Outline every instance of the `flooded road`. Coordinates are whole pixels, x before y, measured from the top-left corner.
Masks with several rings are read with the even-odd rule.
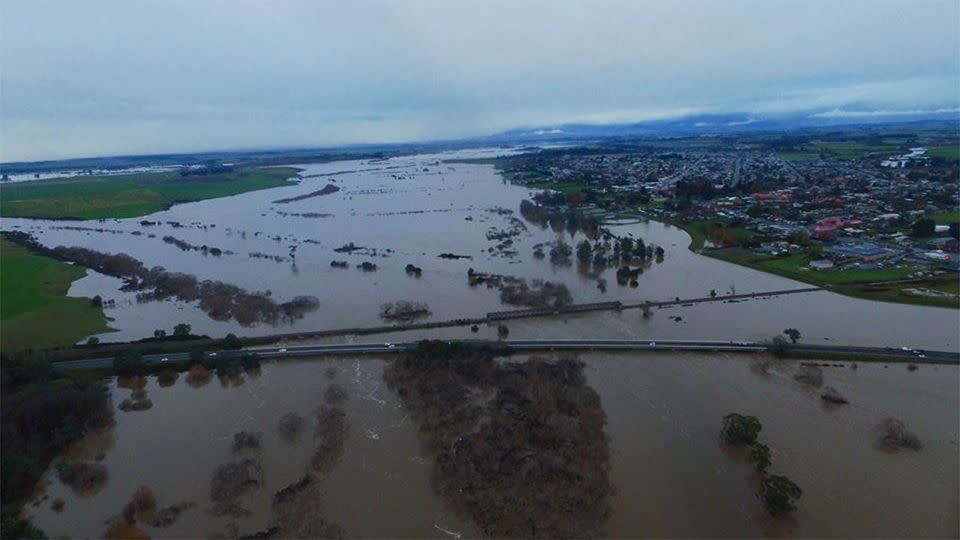
[[[310,508],[350,538],[557,535],[557,529],[617,537],[778,537],[949,537],[958,535],[958,442],[960,374],[956,367],[922,366],[914,372],[901,365],[865,364],[823,368],[824,383],[837,389],[851,403],[833,407],[819,399],[819,390],[792,379],[799,363],[760,357],[681,354],[583,354],[577,362],[516,356],[474,374],[422,370],[375,358],[290,361],[269,364],[239,380],[188,381],[186,373],[166,388],[151,376],[144,389],[153,406],[146,411],[117,412],[114,427],[84,439],[61,458],[67,461],[92,460],[100,453],[109,475],[106,484],[93,494],[78,495],[57,479],[55,462],[45,476],[47,498],[25,509],[49,536],[96,537],[118,516],[138,486],[149,486],[161,506],[195,502],[166,528],[136,525],[153,538],[232,536],[262,531],[283,519],[273,507],[274,493],[302,478],[318,446],[317,410],[341,407],[347,428],[340,452],[334,452],[299,508]],[[759,438],[773,450],[772,472],[789,476],[804,490],[796,511],[789,518],[771,519],[754,495],[754,472],[742,454],[720,445],[718,435],[723,415],[732,412],[754,415],[764,424]],[[245,457],[257,460],[263,476],[238,499],[248,515],[214,515],[210,484],[217,466]],[[875,447],[876,426],[887,417],[899,418],[921,439],[924,449],[889,452]],[[491,455],[527,464],[526,457],[494,451],[499,441],[510,441],[509,448],[540,448],[530,456],[538,466],[502,467]],[[305,418],[303,433],[291,441],[276,430],[279,421],[288,412]],[[508,500],[512,516],[532,508],[530,521],[500,530],[499,506]],[[237,432],[260,433],[259,449],[239,454],[231,449]],[[110,382],[115,407],[132,393],[129,383]],[[579,437],[575,453],[560,453],[550,441]],[[558,490],[558,477],[553,471],[579,471]],[[347,397],[334,403],[327,394],[337,384]],[[56,498],[65,501],[60,513],[50,508]],[[513,395],[529,395],[533,401],[514,401]],[[513,414],[528,419],[511,425]],[[446,400],[463,392],[467,399]]]
[[[104,341],[138,339],[185,321],[198,333],[218,337],[228,334],[255,335],[379,325],[382,303],[403,300],[425,302],[431,313],[423,321],[482,316],[488,312],[523,307],[502,303],[497,289],[468,285],[467,270],[565,283],[574,302],[663,300],[707,296],[711,291],[744,293],[799,287],[803,284],[689,252],[689,236],[678,229],[653,221],[608,226],[615,235],[629,235],[665,249],[663,262],[651,262],[637,279],[637,287],[617,285],[614,268],[597,275],[582,270],[575,260],[569,266],[534,257],[535,247],[561,238],[573,248],[585,237],[584,231],[531,222],[520,215],[520,202],[531,197],[531,190],[506,183],[491,166],[442,161],[451,158],[491,155],[496,151],[467,151],[448,154],[407,156],[383,160],[300,165],[301,184],[182,205],[142,218],[82,222],[2,219],[2,229],[31,232],[46,246],[79,246],[110,253],[126,253],[152,266],[236,285],[250,291],[267,291],[280,303],[302,294],[318,297],[320,308],[291,323],[248,325],[211,319],[196,304],[173,300],[138,302],[136,292],[120,292],[121,280],[93,273],[75,283],[69,294],[114,300],[106,310],[116,331],[100,336]],[[569,320],[562,328],[590,337],[639,337],[767,340],[787,327],[798,328],[809,339],[864,345],[907,346],[959,350],[960,311],[867,301],[824,292],[737,303],[708,304],[657,312],[642,322],[636,312],[597,314]],[[530,337],[547,337],[557,324],[536,322],[512,323]],[[285,203],[277,202],[316,192],[331,184],[340,191]],[[365,261],[376,265],[376,271],[362,271],[356,267]],[[420,268],[419,277],[404,270],[408,263]],[[346,261],[346,268],[331,267],[331,261]],[[598,277],[607,280],[606,291],[598,287]]]

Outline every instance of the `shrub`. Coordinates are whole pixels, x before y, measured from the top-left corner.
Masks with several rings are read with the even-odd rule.
[[[260,448],[261,444],[261,435],[258,433],[254,433],[245,431],[241,431],[234,435],[232,448],[235,453],[247,449],[256,450]]]
[[[186,337],[190,335],[192,328],[190,324],[181,323],[174,326],[173,337]]]
[[[137,514],[150,512],[156,509],[156,499],[151,489],[147,486],[141,485],[133,493],[130,503]]]
[[[818,387],[822,385],[824,381],[823,372],[819,367],[810,365],[802,365],[794,376],[795,380],[805,384]]]
[[[107,481],[108,474],[105,466],[99,463],[91,463],[87,462],[71,463],[62,462],[57,464],[56,469],[59,480],[64,484],[70,487],[76,494],[90,494],[100,490]]]
[[[749,444],[755,443],[758,435],[762,428],[760,421],[755,416],[746,416],[735,413],[727,414],[723,419],[723,426],[721,432],[721,438],[725,443],[734,445]]]
[[[346,400],[348,396],[345,390],[339,384],[333,384],[327,388],[324,394],[324,402],[330,405],[337,405],[341,404]]]
[[[431,314],[429,307],[426,303],[415,301],[399,300],[395,302],[389,302],[382,304],[381,309],[380,317],[386,320],[393,320],[408,321]]]
[[[828,386],[823,389],[821,395],[821,399],[828,402],[838,404],[846,404],[850,402],[843,396],[833,387]]]
[[[103,536],[109,540],[147,540],[151,537],[143,531],[132,525],[121,521],[112,521]]]
[[[157,376],[158,382],[161,387],[167,387],[171,386],[176,383],[179,376],[178,372],[172,369],[167,368],[159,372]]]
[[[6,508],[7,503],[27,498],[39,479],[49,460],[68,444],[84,435],[87,431],[108,425],[112,421],[113,412],[106,389],[101,383],[84,383],[69,384],[36,384],[14,393],[5,393],[2,408],[2,430],[0,454],[0,496]],[[15,527],[17,518],[15,514],[8,525]],[[4,527],[3,536],[8,534]]]
[[[122,401],[118,406],[119,409],[125,412],[147,410],[152,408],[152,401],[148,399],[140,399],[134,400],[127,398]]]
[[[147,370],[146,365],[142,358],[142,355],[137,351],[131,350],[114,359],[113,364],[113,370],[117,375],[124,376],[143,375]]]
[[[881,447],[895,450],[901,448],[916,450],[922,449],[923,445],[918,436],[909,430],[902,421],[894,418],[886,418],[878,427],[879,434],[878,443]]]
[[[801,337],[800,331],[794,328],[787,328],[782,333],[788,336],[793,344],[797,343],[797,342]]]
[[[226,505],[240,497],[247,489],[261,485],[262,469],[257,460],[247,459],[242,461],[226,463],[217,467],[211,480],[210,489],[210,500],[221,505]]]
[[[802,490],[795,483],[785,476],[775,475],[768,475],[763,478],[758,494],[768,511],[773,515],[779,515],[790,511],[796,508],[795,502],[802,494]]]
[[[238,350],[243,347],[243,343],[237,336],[230,332],[221,342],[221,348],[225,350]]]
[[[277,430],[286,440],[294,440],[300,433],[304,426],[304,418],[298,414],[293,412],[289,412],[281,416],[277,426]]]
[[[196,364],[191,366],[187,374],[186,380],[189,385],[196,388],[204,385],[208,383],[212,376],[212,372],[202,365]]]
[[[764,473],[771,464],[771,453],[768,446],[759,442],[755,442],[751,447],[750,451],[747,457],[747,461],[753,464],[758,472]]]
[[[2,383],[5,391],[7,386],[18,386],[47,381],[52,378],[53,372],[50,362],[40,357],[15,355],[0,354],[0,373],[2,373]]]
[[[771,343],[770,350],[774,355],[778,357],[782,357],[786,354],[788,346],[787,340],[783,335],[778,335],[773,338]]]

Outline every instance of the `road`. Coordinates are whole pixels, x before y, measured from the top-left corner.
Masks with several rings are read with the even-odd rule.
[[[509,340],[494,342],[475,340],[463,340],[468,343],[493,344],[515,351],[537,351],[566,350],[587,352],[597,350],[624,351],[688,351],[750,353],[769,351],[769,343],[734,341],[571,339],[539,339],[535,340]],[[210,357],[238,358],[245,354],[252,354],[263,360],[272,359],[336,355],[381,354],[397,353],[417,346],[416,342],[385,343],[381,342],[291,347],[255,348],[230,351],[219,351],[205,353]],[[960,352],[830,345],[797,344],[788,346],[791,352],[850,354],[870,356],[890,360],[906,360],[916,363],[928,363],[960,365]],[[53,363],[56,370],[68,370],[106,368],[112,367],[113,358],[95,358]],[[149,364],[161,364],[171,362],[182,362],[190,360],[190,353],[144,355],[143,360]]]

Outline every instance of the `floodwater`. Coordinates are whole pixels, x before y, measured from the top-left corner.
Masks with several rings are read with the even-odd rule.
[[[485,376],[495,385],[492,398],[482,383],[469,390],[470,402],[490,407],[487,418],[527,417],[545,409],[540,405],[494,407],[496,394],[510,397],[506,387],[521,388],[542,405],[544,394],[580,403],[528,433],[512,431],[517,448],[544,446],[528,455],[554,468],[499,468],[482,460],[492,452],[487,444],[472,445],[464,441],[491,424],[469,420],[468,407],[435,399],[445,374],[403,370],[386,358],[339,358],[269,363],[239,384],[213,381],[203,387],[191,387],[183,377],[165,389],[151,376],[146,388],[152,410],[116,413],[115,425],[80,442],[60,459],[89,460],[102,451],[110,477],[99,493],[77,496],[49,471],[44,480],[46,499],[25,509],[50,537],[99,537],[141,484],[151,487],[160,507],[189,501],[197,504],[166,529],[137,525],[155,539],[242,535],[265,529],[277,519],[270,505],[273,493],[303,477],[315,446],[313,419],[328,386],[340,384],[349,396],[342,406],[349,428],[341,453],[310,494],[310,506],[349,537],[469,537],[505,535],[489,523],[501,521],[497,504],[513,500],[509,513],[534,504],[533,525],[542,531],[558,523],[595,535],[618,537],[957,537],[960,454],[958,443],[960,374],[956,367],[924,366],[912,372],[902,365],[865,364],[823,368],[825,381],[849,399],[850,405],[827,406],[816,390],[792,379],[797,362],[731,355],[590,353],[578,357],[584,364],[560,379],[544,369],[527,371],[527,377],[511,377],[509,367],[529,367],[528,357],[516,356]],[[771,519],[753,493],[756,479],[742,454],[718,444],[722,416],[730,412],[756,415],[764,426],[759,438],[773,451],[772,473],[787,475],[804,490],[796,511],[788,518]],[[232,435],[243,430],[262,433],[262,448],[254,454],[262,465],[262,484],[246,490],[239,501],[251,514],[238,518],[211,514],[210,483],[215,467],[238,458],[231,453]],[[884,451],[874,446],[876,425],[888,416],[901,419],[924,442],[923,450]],[[575,461],[565,461],[545,442],[600,419],[603,433],[574,445]],[[287,443],[274,428],[286,412],[298,412],[308,421],[300,440]],[[131,393],[113,380],[110,385],[115,406]],[[564,490],[552,489],[558,478],[573,478]],[[49,507],[59,497],[66,503],[59,514]],[[565,509],[565,497],[575,497],[581,504]],[[573,467],[577,475],[548,474]],[[496,472],[472,476],[471,470]]]
[[[468,286],[467,269],[566,283],[575,302],[661,300],[707,296],[714,289],[721,295],[803,287],[801,283],[691,253],[687,248],[689,238],[684,231],[653,221],[608,226],[616,235],[629,234],[665,249],[665,260],[648,265],[635,288],[617,285],[613,269],[606,269],[607,291],[598,290],[596,277],[582,271],[576,262],[563,267],[533,256],[534,246],[563,237],[573,248],[585,233],[539,226],[520,217],[519,206],[533,192],[505,182],[490,165],[451,163],[444,159],[495,155],[500,150],[480,150],[376,160],[301,165],[300,184],[182,205],[141,218],[95,221],[2,219],[2,228],[29,231],[47,246],[80,246],[111,253],[123,252],[153,266],[237,285],[251,291],[269,291],[279,303],[300,295],[317,296],[321,307],[299,320],[276,325],[241,326],[235,321],[213,321],[193,303],[169,301],[138,303],[134,292],[120,292],[121,280],[91,272],[73,285],[69,294],[116,301],[106,311],[116,332],[100,335],[103,341],[140,339],[184,321],[196,332],[218,337],[231,332],[247,336],[379,325],[381,303],[411,299],[429,304],[431,320],[484,316],[486,312],[522,308],[501,303],[498,290]],[[657,311],[651,319],[642,321],[637,311],[598,314],[567,319],[563,332],[575,330],[586,337],[636,337],[750,340],[768,339],[788,327],[798,328],[808,340],[868,345],[960,350],[958,310],[865,301],[824,292],[732,303],[705,304]],[[220,248],[225,254],[218,257],[181,249],[162,240],[167,234],[190,244]],[[510,325],[533,328],[523,333],[550,335],[557,321],[524,321]],[[271,202],[316,191],[330,183],[337,185],[341,191],[285,204]],[[489,232],[517,231],[507,252],[493,249],[500,240],[487,238]],[[333,251],[350,242],[365,249],[348,254]],[[423,268],[421,277],[412,277],[403,270],[408,263]],[[355,267],[366,260],[377,264],[377,272],[364,272]],[[331,268],[332,260],[348,261],[350,268]],[[439,258],[444,253],[471,256],[467,259]],[[143,227],[141,220],[162,223]]]

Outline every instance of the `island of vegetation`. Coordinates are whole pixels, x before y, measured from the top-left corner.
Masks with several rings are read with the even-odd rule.
[[[207,167],[182,170],[178,172],[66,177],[24,182],[7,183],[0,186],[0,216],[9,217],[64,219],[89,219],[138,217],[169,208],[175,204],[229,196],[256,190],[292,185],[298,169],[288,167]]]

